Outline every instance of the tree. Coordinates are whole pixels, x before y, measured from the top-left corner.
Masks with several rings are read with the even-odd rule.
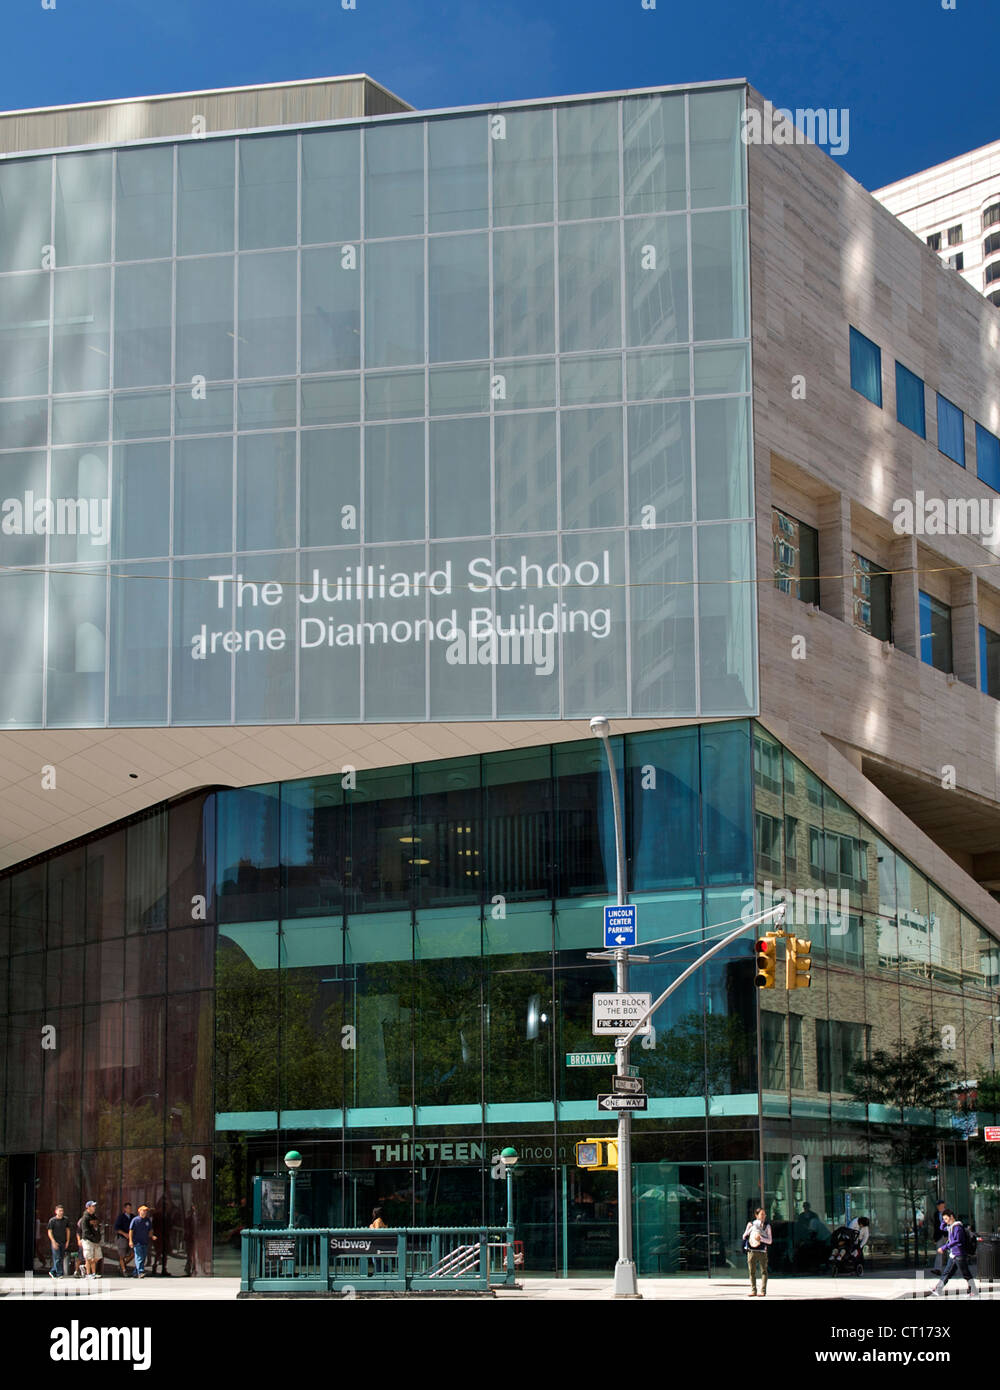
[[[935,1159],[939,1140],[953,1136],[951,1128],[940,1123],[939,1112],[956,1110],[954,1086],[959,1074],[956,1064],[944,1058],[939,1041],[926,1022],[909,1042],[901,1041],[898,1050],[877,1049],[869,1058],[855,1062],[848,1079],[848,1089],[859,1101],[894,1112],[894,1118],[873,1130],[881,1157],[875,1162],[891,1183],[903,1194],[912,1223],[915,1259],[918,1253],[916,1246],[918,1194],[924,1187],[927,1161]],[[904,1257],[909,1258],[909,1238],[904,1239]]]

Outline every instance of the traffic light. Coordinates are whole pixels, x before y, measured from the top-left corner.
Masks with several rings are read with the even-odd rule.
[[[754,951],[756,971],[754,984],[759,988],[774,989],[776,982],[776,937],[772,932],[754,942]]]
[[[590,1139],[576,1143],[576,1166],[592,1170],[618,1169],[618,1146],[616,1140]]]
[[[790,990],[810,987],[811,979],[810,971],[811,965],[811,941],[791,935],[786,940],[786,989]]]

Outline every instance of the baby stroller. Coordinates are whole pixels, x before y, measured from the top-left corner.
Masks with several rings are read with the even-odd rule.
[[[852,1273],[859,1277],[864,1275],[864,1265],[859,1232],[842,1225],[833,1231],[831,1242],[831,1252],[829,1258],[832,1274],[835,1278],[842,1273]]]

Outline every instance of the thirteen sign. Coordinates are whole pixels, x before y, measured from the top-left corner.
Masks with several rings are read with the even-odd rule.
[[[619,947],[632,947],[636,946],[637,910],[635,904],[604,906],[604,949]]]
[[[648,1096],[644,1094],[633,1095],[611,1094],[597,1096],[597,1103],[599,1108],[610,1111],[638,1111],[647,1109]]]
[[[592,1032],[597,1035],[604,1034],[617,1035],[628,1031],[650,1008],[652,1001],[651,993],[594,993],[593,998],[593,1021]],[[650,1018],[646,1020],[638,1032],[649,1035],[652,1027]]]

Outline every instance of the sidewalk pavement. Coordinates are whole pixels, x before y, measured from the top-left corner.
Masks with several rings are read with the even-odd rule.
[[[68,1279],[53,1281],[45,1273],[32,1276],[0,1276],[0,1299],[23,1299],[84,1305],[89,1303],[167,1301],[236,1301],[240,1280],[233,1278],[162,1278],[153,1276],[141,1281],[109,1275],[95,1281]],[[765,1301],[758,1297],[754,1304],[778,1301],[877,1301],[924,1298],[935,1284],[931,1276],[889,1272],[869,1272],[862,1278],[843,1276],[787,1277],[771,1276]],[[638,1287],[644,1301],[748,1301],[749,1282],[732,1274],[722,1277],[639,1278]],[[546,1301],[613,1301],[613,1274],[602,1277],[562,1279],[526,1276],[518,1289],[497,1289],[496,1300],[507,1302]],[[1000,1280],[982,1287],[982,1301],[1000,1301]],[[963,1280],[951,1282],[947,1291],[948,1299],[968,1299]],[[413,1295],[426,1301],[429,1295]],[[406,1298],[397,1294],[395,1302]]]

